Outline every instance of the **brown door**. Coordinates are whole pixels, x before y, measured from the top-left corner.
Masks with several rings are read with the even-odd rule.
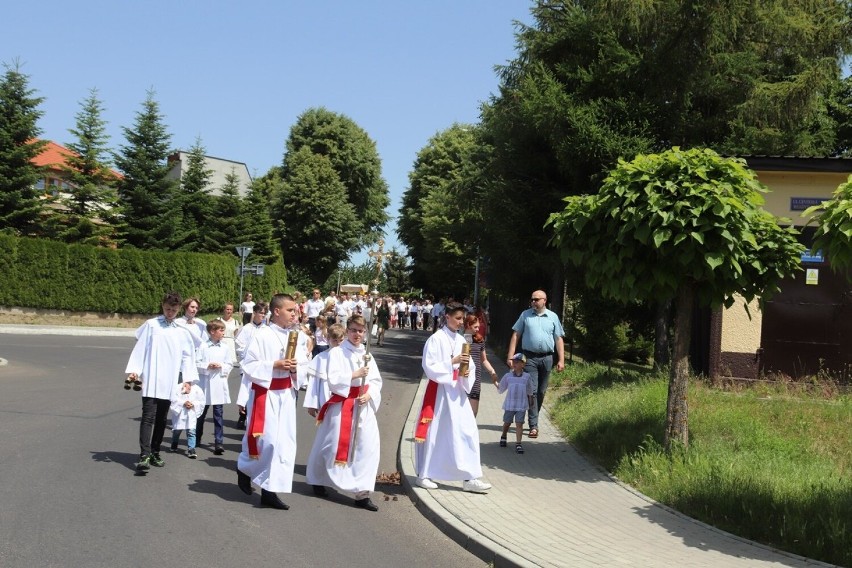
[[[795,378],[816,374],[819,370],[828,370],[845,376],[852,358],[852,308],[850,304],[850,282],[847,275],[833,272],[826,259],[804,258],[802,265],[805,270],[781,282],[781,292],[764,302],[764,311],[761,334],[761,369],[765,372],[780,372]],[[817,270],[809,275],[808,269]]]

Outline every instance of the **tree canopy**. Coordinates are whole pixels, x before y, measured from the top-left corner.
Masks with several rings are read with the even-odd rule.
[[[0,82],[0,230],[23,236],[35,235],[38,231],[38,221],[43,208],[35,185],[43,175],[43,171],[32,162],[43,151],[46,141],[36,140],[41,133],[37,123],[43,112],[38,109],[44,98],[35,96],[35,90],[29,87],[29,77],[21,72],[19,64],[5,65],[5,72]]]
[[[748,300],[775,292],[781,279],[800,269],[800,254],[804,250],[794,229],[781,227],[774,216],[762,209],[764,187],[742,159],[723,158],[710,149],[674,149],[658,154],[640,155],[631,161],[620,160],[597,194],[565,197],[565,209],[550,216],[553,239],[564,259],[581,268],[587,284],[608,297],[625,302],[640,299],[659,301],[676,299],[675,340],[667,416],[666,447],[674,440],[688,443],[686,396],[691,315],[696,299],[700,305],[733,305],[735,293]]]

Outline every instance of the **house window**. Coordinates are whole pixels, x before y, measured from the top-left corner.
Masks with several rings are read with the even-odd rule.
[[[45,189],[45,180],[46,179],[42,178],[36,182],[35,187],[37,189],[41,190]]]

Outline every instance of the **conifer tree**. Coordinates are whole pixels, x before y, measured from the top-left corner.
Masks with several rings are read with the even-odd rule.
[[[149,91],[141,111],[137,113],[134,128],[122,127],[127,142],[115,156],[116,164],[124,176],[118,185],[118,194],[121,206],[122,219],[119,238],[126,244],[137,248],[169,250],[174,247],[174,229],[177,224],[179,211],[172,206],[177,183],[168,177],[169,169],[167,159],[171,136],[167,132],[153,91]]]
[[[80,110],[76,116],[76,127],[68,131],[77,139],[66,145],[71,152],[67,157],[63,170],[68,183],[67,196],[59,199],[64,208],[63,212],[59,213],[57,238],[66,242],[99,245],[108,245],[112,243],[115,230],[111,223],[117,203],[116,186],[117,178],[110,168],[107,144],[109,137],[106,133],[106,122],[102,119],[103,105],[99,99],[97,89],[92,88],[87,98],[82,101]]]
[[[221,195],[215,197],[214,210],[213,216],[204,236],[206,249],[211,252],[236,254],[234,247],[245,244],[242,232],[245,222],[243,201],[239,194],[239,178],[233,169],[225,177],[225,184],[220,188]]]
[[[44,99],[33,95],[35,91],[29,87],[29,77],[20,71],[20,66],[17,62],[13,65],[4,65],[6,70],[0,82],[0,231],[24,236],[37,234],[38,221],[43,208],[35,185],[43,175],[41,169],[34,165],[33,159],[42,152],[46,142],[35,140],[42,133],[36,124],[43,113],[38,108]]]
[[[212,252],[206,248],[208,243],[203,236],[212,221],[213,202],[209,193],[212,170],[206,168],[205,149],[199,137],[188,153],[187,168],[181,177],[179,189],[175,197],[174,206],[180,211],[180,220],[176,228],[175,249],[179,250],[197,252]]]
[[[244,202],[244,216],[246,220],[242,230],[245,244],[253,248],[249,259],[250,263],[273,264],[281,258],[280,248],[276,246],[273,234],[273,228],[270,213],[270,205],[261,180],[255,180],[252,184],[248,195]]]

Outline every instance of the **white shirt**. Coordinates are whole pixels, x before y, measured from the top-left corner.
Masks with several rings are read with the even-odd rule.
[[[319,299],[315,300],[311,299],[306,302],[306,316],[309,318],[316,318],[320,315],[326,303]]]

